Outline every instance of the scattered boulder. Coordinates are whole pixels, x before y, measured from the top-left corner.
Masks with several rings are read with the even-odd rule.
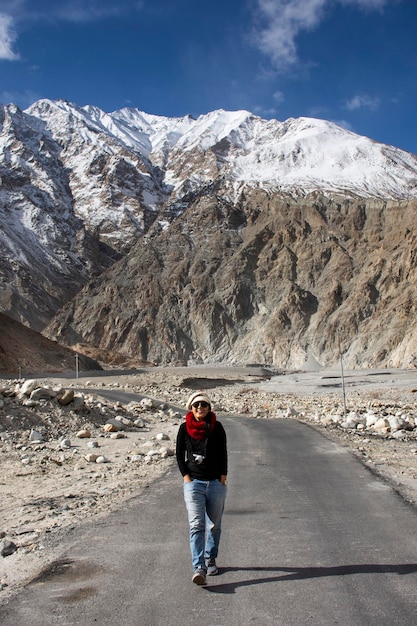
[[[81,412],[85,407],[84,395],[74,395],[71,408],[76,412]]]
[[[114,432],[123,430],[124,426],[122,422],[118,419],[113,418],[109,418],[104,426],[104,430],[107,432]]]
[[[91,436],[91,431],[88,429],[83,429],[79,431],[78,431],[76,435],[77,438],[90,438]]]
[[[387,417],[390,429],[391,432],[395,432],[404,429],[404,428],[406,424],[405,420],[402,417],[398,416],[391,416],[393,415]]]
[[[95,453],[88,453],[88,454],[84,456],[85,460],[90,463],[95,463],[97,459],[100,455],[99,455]]]
[[[57,394],[58,393],[49,387],[39,387],[35,389],[30,393],[30,400],[34,401],[38,401],[44,399],[48,399],[55,398]]]
[[[2,557],[6,557],[11,555],[18,550],[18,547],[13,541],[5,539],[0,540],[0,554]]]
[[[161,458],[166,458],[174,456],[174,451],[170,448],[165,447],[161,447],[159,451]]]
[[[22,385],[20,389],[21,394],[26,396],[30,396],[33,391],[37,388],[41,386],[40,385],[39,381],[32,379],[30,379],[25,381]]]
[[[389,420],[383,417],[378,419],[375,423],[373,427],[375,431],[379,432],[380,434],[384,434],[389,432],[390,430],[390,425]]]
[[[33,429],[32,429],[30,433],[29,438],[31,442],[43,442],[43,437],[41,433]]]
[[[70,389],[69,390],[65,390],[61,396],[59,397],[58,401],[60,405],[65,406],[69,405],[73,400],[74,398],[74,390]]]
[[[143,398],[140,402],[140,406],[145,409],[147,410],[151,410],[156,408],[158,407],[158,403],[153,400],[154,399],[148,398]]]

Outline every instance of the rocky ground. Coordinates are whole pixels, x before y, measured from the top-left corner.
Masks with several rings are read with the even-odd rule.
[[[381,381],[375,378],[372,385],[349,382],[348,393],[342,397],[340,383],[328,385],[323,383],[332,378],[316,373],[306,378],[277,377],[268,382],[268,376],[262,368],[163,369],[155,368],[127,375],[106,375],[88,380],[37,379],[36,384],[21,380],[0,380],[0,596],[0,602],[5,601],[16,591],[56,557],[63,534],[95,516],[105,515],[138,494],[175,464],[174,453],[176,432],[183,416],[177,407],[183,408],[192,390],[206,388],[213,400],[216,413],[258,419],[298,419],[320,430],[324,436],[345,445],[372,470],[386,480],[410,503],[417,503],[417,405],[413,380],[415,372],[408,378],[393,375]],[[104,393],[109,390],[139,393],[137,400],[122,404],[105,400]]]

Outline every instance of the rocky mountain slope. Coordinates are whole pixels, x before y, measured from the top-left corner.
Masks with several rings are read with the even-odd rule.
[[[100,370],[101,366],[94,360],[82,354],[78,354],[77,363],[76,362],[76,352],[60,345],[48,339],[41,334],[28,328],[5,315],[0,312],[0,373],[6,372],[10,375],[21,378],[37,372],[49,373],[68,372],[74,372],[78,366],[79,371],[92,370]]]
[[[320,200],[298,201],[273,198],[260,191],[248,196],[239,208],[211,195],[198,199],[163,233],[151,241],[140,241],[130,254],[84,288],[48,328],[48,334],[69,344],[86,342],[102,350],[117,349],[127,357],[159,362],[213,362],[270,363],[283,368],[301,368],[310,360],[326,366],[338,360],[341,349],[348,367],[413,366],[417,339],[415,323],[416,239],[414,224],[417,202],[396,203]]]
[[[417,199],[417,156],[358,136],[326,121],[303,118],[284,121],[263,120],[245,111],[215,111],[199,118],[163,118],[129,108],[109,114],[91,106],[80,107],[61,101],[40,101],[24,112],[11,105],[0,110],[0,210],[3,227],[0,237],[0,309],[39,331],[49,323],[44,334],[70,346],[88,345],[92,355],[129,361],[188,362],[192,361],[265,362],[281,367],[300,367],[310,359],[325,365],[336,361],[341,349],[350,367],[384,365],[413,366],[415,350],[415,301],[413,290],[415,275],[415,211]]]

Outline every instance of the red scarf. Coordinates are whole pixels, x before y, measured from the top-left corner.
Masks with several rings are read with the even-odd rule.
[[[189,435],[193,438],[199,440],[204,440],[213,431],[216,421],[216,415],[212,412],[210,412],[205,420],[197,421],[191,411],[186,414],[186,429]]]

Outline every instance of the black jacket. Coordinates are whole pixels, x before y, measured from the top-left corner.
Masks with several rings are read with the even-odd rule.
[[[205,441],[196,440],[187,433],[185,422],[181,424],[177,435],[176,448],[176,455],[178,466],[182,475],[190,474],[191,479],[208,480],[220,479],[221,475],[227,475],[227,443],[225,430],[220,422],[216,421],[214,428]]]

